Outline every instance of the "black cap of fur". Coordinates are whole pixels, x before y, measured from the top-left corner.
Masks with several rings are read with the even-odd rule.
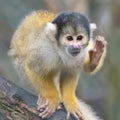
[[[70,25],[75,31],[76,29],[76,28],[80,26],[80,27],[84,27],[85,30],[89,38],[90,36],[90,31],[89,22],[87,18],[83,15],[78,12],[62,12],[64,13],[60,13],[52,22],[52,23],[57,25],[57,28],[56,39],[59,40],[60,35],[65,27]]]

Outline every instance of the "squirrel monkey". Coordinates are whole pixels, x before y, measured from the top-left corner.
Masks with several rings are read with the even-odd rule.
[[[96,116],[94,114],[88,106],[76,97],[75,92],[77,84],[80,74],[80,70],[83,69],[89,73],[93,73],[97,71],[101,66],[103,62],[105,56],[106,48],[106,42],[103,36],[97,36],[95,43],[92,39],[92,33],[96,27],[94,24],[89,23],[88,19],[83,15],[78,12],[64,12],[57,15],[46,11],[34,11],[23,19],[23,20],[14,34],[11,43],[11,48],[9,54],[13,59],[15,65],[19,72],[21,72],[31,83],[34,87],[38,95],[38,99],[37,103],[39,112],[40,110],[39,116],[42,118],[46,118],[50,116],[54,112],[61,102],[63,103],[66,109],[67,113],[67,119],[71,119],[70,118],[71,113],[77,120],[81,119],[86,120],[98,120],[100,119]]]

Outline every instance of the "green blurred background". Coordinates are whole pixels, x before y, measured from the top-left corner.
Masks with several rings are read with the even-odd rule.
[[[92,106],[98,114],[100,116],[106,120],[120,120],[120,66],[119,68],[120,60],[120,25],[120,0],[0,0],[0,76],[4,77],[20,85],[21,87],[25,88],[24,83],[20,81],[16,72],[12,65],[11,60],[7,55],[7,52],[9,48],[11,38],[16,28],[22,19],[27,14],[31,11],[40,9],[41,10],[48,10],[57,13],[61,11],[71,10],[78,11],[88,16],[91,22],[95,22],[97,24],[98,28],[96,34],[104,35],[108,43],[107,53],[106,57],[105,62],[101,70],[95,75],[90,76],[85,74],[84,71],[78,85],[77,94],[78,96]]]

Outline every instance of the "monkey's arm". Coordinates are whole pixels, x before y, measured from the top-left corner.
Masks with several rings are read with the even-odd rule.
[[[105,37],[99,36],[97,36],[96,39],[95,44],[92,46],[94,47],[89,50],[84,62],[83,66],[85,71],[89,73],[93,73],[97,71],[102,65],[105,57],[106,51],[106,43],[107,43],[104,38]]]
[[[63,102],[67,112],[67,120],[69,120],[71,115],[73,115],[75,120],[101,120],[97,117],[99,116],[96,116],[90,107],[81,100],[78,99],[75,94],[76,86],[79,79],[79,71],[77,72],[75,72],[74,68],[70,73],[67,69],[66,71],[62,71],[61,76],[60,83],[61,81],[60,86],[61,93],[62,101]]]
[[[75,91],[78,79],[79,79],[79,73],[76,73],[73,69],[73,73],[71,73],[66,70],[65,72],[64,70],[61,74],[61,78],[60,82],[61,80],[60,86],[62,101],[64,104],[67,111],[67,120],[71,119],[70,118],[70,114],[74,115],[74,117],[78,120],[79,118],[83,119],[82,118],[81,110],[79,108],[77,99],[75,93]]]

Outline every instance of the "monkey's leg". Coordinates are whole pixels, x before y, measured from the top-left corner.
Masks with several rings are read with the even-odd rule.
[[[53,77],[50,78],[50,76],[47,77],[49,78],[42,80],[42,84],[38,82],[40,88],[41,86],[42,88],[43,89],[39,89],[39,93],[37,94],[39,94],[37,103],[38,105],[38,110],[40,110],[40,112],[39,116],[43,118],[49,117],[56,109],[60,101],[59,99],[58,92],[54,84]]]
[[[103,62],[106,52],[106,43],[107,43],[104,38],[105,37],[99,36],[97,36],[96,39],[95,44],[91,50],[89,51],[87,52],[89,52],[87,57],[84,63],[84,67],[85,71],[90,72],[90,73],[95,72],[102,66]]]
[[[70,116],[70,114],[74,115],[74,116],[77,120],[81,119],[82,120],[82,114],[78,106],[78,101],[75,94],[76,85],[78,80],[79,75],[75,73],[76,74],[70,74],[66,72],[65,71],[62,75],[61,73],[61,78],[60,85],[61,93],[62,101],[67,111],[67,119],[69,120]]]
[[[39,116],[42,118],[46,118],[50,116],[56,109],[60,101],[59,99],[58,92],[55,86],[54,82],[53,78],[54,80],[54,73],[48,73],[50,74],[44,77],[41,77],[41,76],[35,73],[31,72],[31,70],[27,68],[26,71],[27,69],[27,74],[29,78],[31,81],[31,82],[36,89],[38,96],[38,102],[37,100],[38,108],[39,112],[40,110]]]

